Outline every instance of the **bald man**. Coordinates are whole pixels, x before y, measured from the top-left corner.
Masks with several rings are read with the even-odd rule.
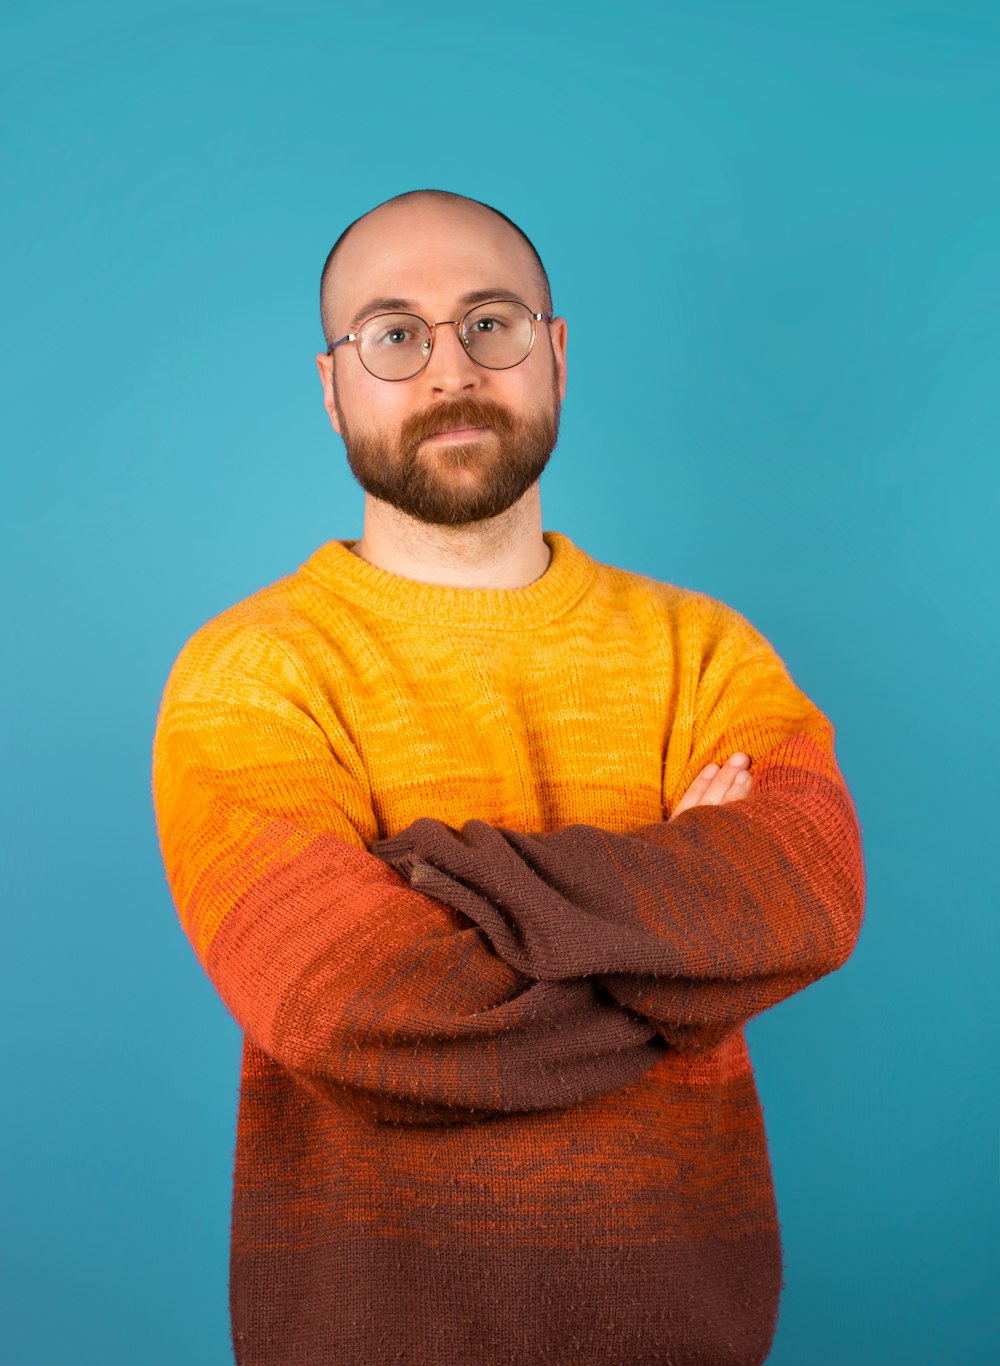
[[[516,587],[536,579],[546,568],[549,554],[543,542],[538,481],[555,446],[566,385],[566,321],[552,315],[548,280],[534,247],[506,217],[475,201],[439,191],[399,195],[351,224],[329,254],[321,283],[321,313],[330,348],[316,357],[330,423],[343,439],[350,467],[366,494],[363,534],[353,551],[388,571],[428,582],[474,587]],[[493,370],[477,363],[458,326],[468,309],[491,299],[519,301],[522,315],[541,311],[543,319],[529,323],[530,352],[519,363]],[[364,366],[364,342],[336,340],[367,325],[371,350],[392,348],[392,338],[375,343],[373,329],[403,313],[420,315],[434,327],[417,358],[423,369],[401,381],[385,381]],[[470,321],[482,337],[489,313],[482,311]]]
[[[326,541],[296,570],[211,619],[188,639],[168,678],[156,730],[153,784],[161,847],[179,915],[203,966],[245,1034],[231,1214],[230,1310],[237,1366],[537,1366],[759,1366],[771,1350],[782,1280],[782,1251],[763,1119],[743,1030],[748,1020],[846,962],[860,929],[864,893],[859,824],[833,750],[833,725],[797,687],[771,645],[737,611],[706,595],[596,561],[560,531],[543,531],[538,483],[556,444],[567,377],[565,319],[554,316],[548,278],[532,241],[498,209],[446,191],[403,193],[354,220],[332,247],[320,280],[325,349],[315,356],[326,410],[365,496],[363,536]]]

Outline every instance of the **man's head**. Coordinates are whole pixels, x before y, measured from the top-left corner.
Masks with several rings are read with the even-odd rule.
[[[565,320],[535,321],[535,339],[527,358],[507,369],[489,369],[475,362],[453,326],[435,327],[430,358],[418,375],[402,380],[377,379],[363,364],[355,341],[316,356],[330,422],[343,439],[351,469],[364,491],[422,522],[455,527],[501,515],[537,482],[555,446],[566,382]],[[388,311],[414,313],[429,323],[461,318],[470,306],[462,296],[487,289],[494,298],[522,300],[533,313],[551,314],[551,299],[545,270],[531,242],[504,215],[484,204],[449,192],[422,189],[394,197],[359,218],[341,235],[327,259],[321,281],[321,317],[328,346],[358,327],[370,315]],[[430,439],[438,433],[459,428],[480,428],[473,436]],[[394,299],[390,306],[372,301]]]

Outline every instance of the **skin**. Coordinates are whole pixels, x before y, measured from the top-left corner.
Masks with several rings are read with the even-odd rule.
[[[423,582],[462,587],[513,588],[525,586],[544,574],[551,555],[543,539],[538,479],[555,445],[567,378],[565,318],[537,323],[535,344],[524,362],[507,370],[488,370],[472,361],[453,326],[437,327],[430,359],[419,375],[400,382],[384,382],[366,371],[352,343],[315,357],[330,425],[343,438],[351,469],[366,493],[363,536],[350,546],[355,554],[386,571]],[[348,332],[354,313],[375,295],[393,295],[413,301],[410,309],[430,322],[462,317],[461,294],[481,287],[517,293],[536,312],[544,309],[530,249],[511,227],[477,204],[417,199],[378,207],[357,223],[343,243],[328,282],[336,338]],[[692,782],[669,818],[695,806],[724,804],[746,797],[752,788],[749,756],[735,752],[722,767],[711,764]],[[487,429],[467,439],[429,440],[434,433],[473,426]]]
[[[691,784],[671,813],[670,821],[683,811],[699,805],[720,805],[741,799],[749,794],[752,786],[752,775],[749,771],[750,759],[745,753],[735,752],[721,767],[715,764],[707,765]]]
[[[366,371],[352,342],[315,358],[330,423],[344,441],[352,471],[366,492],[363,535],[350,548],[362,558],[394,574],[430,583],[462,587],[519,588],[544,574],[551,554],[543,539],[538,479],[556,442],[559,414],[566,388],[566,320],[560,317],[536,323],[535,343],[524,362],[505,370],[489,370],[473,362],[453,326],[436,328],[431,356],[420,375],[398,382],[383,381]],[[418,199],[379,207],[356,224],[341,246],[328,282],[336,338],[348,333],[354,313],[376,295],[391,295],[414,301],[412,310],[430,322],[461,317],[467,306],[458,301],[463,292],[483,288],[515,291],[535,312],[545,310],[530,249],[510,226],[479,205]],[[488,429],[467,440],[428,441],[435,432],[476,424]]]

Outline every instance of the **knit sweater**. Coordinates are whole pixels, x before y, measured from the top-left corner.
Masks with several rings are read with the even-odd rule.
[[[185,641],[166,681],[153,740],[152,795],[168,885],[190,945],[244,1035],[231,1205],[230,1312],[236,1366],[597,1366],[754,1366],[767,1358],[776,1326],[784,1266],[762,1111],[743,1030],[749,1019],[840,967],[852,953],[863,919],[864,877],[860,825],[835,757],[833,725],[797,686],[772,646],[740,613],[712,597],[594,560],[562,533],[549,531],[550,565],[536,581],[516,589],[454,588],[393,575],[352,554],[350,540],[326,541],[294,571],[210,619]],[[739,749],[750,756],[755,780],[749,797],[669,815],[698,772]]]

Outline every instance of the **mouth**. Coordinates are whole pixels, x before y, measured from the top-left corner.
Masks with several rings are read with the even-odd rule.
[[[442,431],[425,439],[431,441],[441,441],[470,440],[479,438],[492,429],[484,426],[476,426]]]

